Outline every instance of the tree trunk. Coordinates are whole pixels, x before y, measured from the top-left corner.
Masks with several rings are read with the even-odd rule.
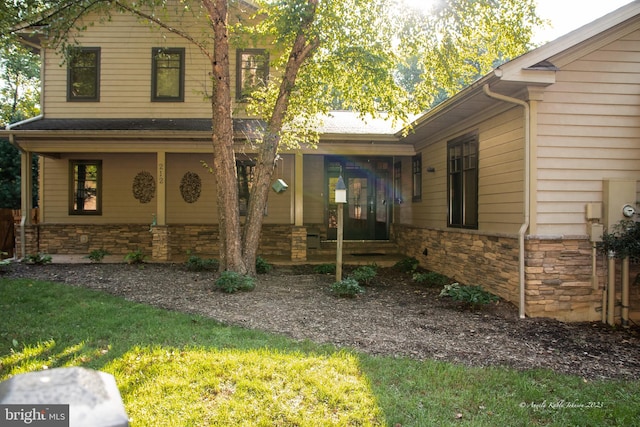
[[[233,145],[233,129],[229,64],[229,41],[227,25],[227,0],[203,0],[203,4],[206,8],[210,16],[214,39],[214,52],[212,64],[212,119],[213,171],[216,181],[219,224],[220,271],[231,270],[245,275],[249,272],[243,260],[242,254],[240,216],[238,206],[238,189],[235,156]]]
[[[260,149],[253,186],[250,193],[247,219],[243,236],[244,262],[250,272],[255,275],[255,264],[258,246],[263,223],[263,218],[276,161],[280,139],[280,135],[289,103],[291,93],[294,87],[298,72],[303,63],[312,55],[319,44],[319,40],[315,39],[308,41],[306,34],[308,29],[312,24],[315,18],[315,10],[318,0],[307,0],[312,13],[305,14],[300,26],[287,63],[279,90],[279,94],[271,117],[268,122],[265,136]]]

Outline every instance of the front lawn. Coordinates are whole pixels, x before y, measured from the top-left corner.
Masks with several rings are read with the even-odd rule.
[[[640,381],[590,381],[542,370],[521,372],[499,368],[471,368],[438,361],[418,361],[405,358],[374,357],[325,345],[295,341],[276,335],[224,325],[207,318],[168,311],[130,302],[94,291],[46,282],[0,279],[0,381],[19,373],[64,366],[83,366],[108,372],[115,376],[132,426],[320,426],[329,425],[396,426],[465,425],[480,426],[507,425],[511,426],[556,425],[606,426],[633,425],[640,417]]]

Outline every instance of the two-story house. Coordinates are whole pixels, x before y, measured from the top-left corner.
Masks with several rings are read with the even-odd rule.
[[[640,286],[627,287],[628,301],[619,299],[624,287],[608,283],[607,260],[594,249],[600,232],[622,218],[622,205],[636,204],[640,176],[640,2],[636,1],[577,30],[505,64],[417,119],[408,137],[382,121],[356,121],[351,114],[340,111],[327,120],[318,148],[281,153],[274,179],[287,183],[287,190],[276,181],[268,202],[260,253],[307,263],[311,235],[328,242],[336,237],[334,187],[339,175],[344,176],[348,195],[345,210],[345,240],[393,242],[404,255],[418,258],[422,266],[470,284],[477,284],[519,306],[521,315],[552,317],[572,321],[594,321],[612,313],[619,319],[626,307],[631,319],[640,319]],[[11,126],[5,133],[22,151],[25,166],[33,153],[40,156],[39,222],[33,225],[25,215],[18,240],[23,253],[84,254],[101,247],[120,255],[139,248],[159,261],[176,259],[191,251],[197,254],[217,254],[216,183],[201,163],[210,161],[211,114],[206,58],[180,38],[148,27],[123,13],[106,22],[98,22],[80,35],[75,54],[65,64],[55,50],[43,48],[43,116]],[[234,89],[240,107],[245,89],[269,74],[269,52],[263,49],[238,49],[231,65],[237,76]],[[262,123],[239,112],[234,121],[238,148],[245,147]],[[252,151],[239,148],[237,162],[242,204],[252,177]],[[24,211],[28,211],[29,173],[23,172]]]

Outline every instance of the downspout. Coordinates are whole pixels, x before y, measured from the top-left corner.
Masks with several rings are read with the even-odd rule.
[[[491,91],[488,84],[484,84],[483,89],[484,93],[488,96],[495,99],[522,106],[524,110],[524,141],[525,145],[524,150],[524,219],[518,233],[519,245],[519,314],[520,318],[525,318],[525,242],[525,234],[530,224],[530,120],[530,105],[525,101]]]

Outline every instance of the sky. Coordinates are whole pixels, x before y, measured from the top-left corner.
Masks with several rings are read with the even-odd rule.
[[[553,28],[538,31],[533,40],[536,44],[551,41],[604,15],[626,4],[632,2],[632,0],[537,0],[538,5],[537,12],[540,17],[551,21]],[[434,0],[403,0],[413,7],[422,8],[420,7],[428,8]]]

